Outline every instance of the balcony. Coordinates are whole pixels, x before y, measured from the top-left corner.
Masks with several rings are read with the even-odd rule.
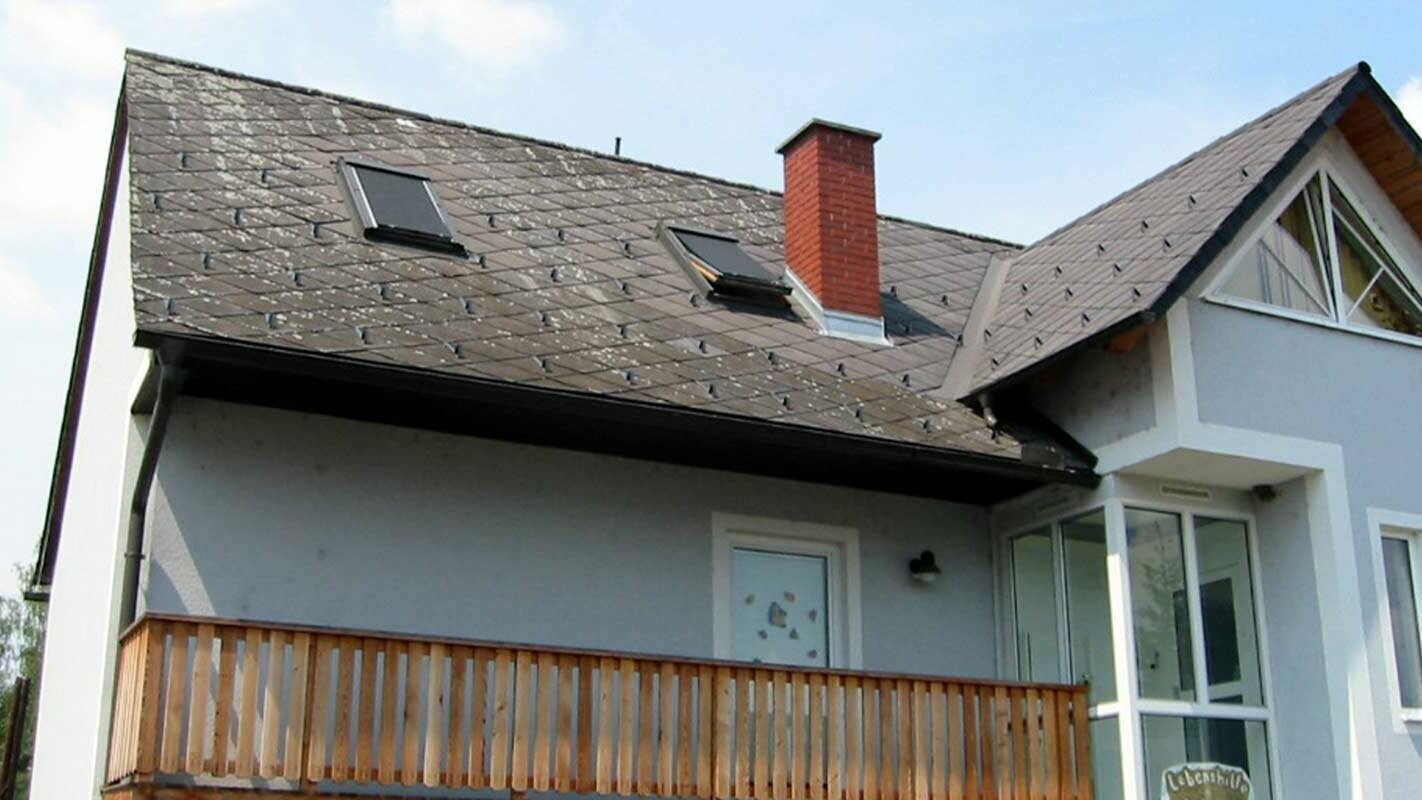
[[[794,668],[150,614],[127,631],[120,644],[106,787],[108,796],[189,798],[440,794],[452,789],[761,800],[957,800],[969,798],[1085,799],[1092,797],[1086,687]]]

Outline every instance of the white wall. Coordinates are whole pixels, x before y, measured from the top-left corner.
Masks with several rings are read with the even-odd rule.
[[[1422,426],[1416,418],[1422,393],[1422,348],[1204,302],[1192,300],[1189,307],[1201,419],[1207,422],[1341,445],[1344,451],[1354,554],[1361,567],[1358,585],[1342,588],[1355,593],[1362,604],[1383,781],[1391,798],[1415,797],[1416,787],[1422,784],[1422,727],[1396,724],[1389,699],[1394,689],[1385,678],[1376,576],[1372,571],[1371,540],[1366,513],[1369,507],[1422,514]]]
[[[165,611],[695,656],[712,656],[712,513],[716,511],[854,527],[860,538],[864,669],[993,677],[996,664],[991,556],[984,510],[936,501],[463,437],[182,397],[166,438],[150,520],[151,549],[144,591],[148,608]],[[909,580],[907,561],[926,547],[935,550],[946,574],[930,587]]]
[[[78,438],[49,609],[39,699],[31,798],[93,798],[101,781],[106,752],[110,689],[114,666],[118,585],[128,494],[147,422],[129,414],[131,395],[147,362],[147,354],[130,345],[134,322],[129,264],[128,185],[126,168],[122,175],[100,298],[91,358],[78,429]]]

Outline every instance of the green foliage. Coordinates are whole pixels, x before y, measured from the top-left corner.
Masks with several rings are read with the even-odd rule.
[[[0,597],[0,747],[8,740],[11,708],[15,701],[14,686],[17,678],[23,676],[29,678],[30,693],[21,766],[15,798],[27,798],[29,785],[29,758],[33,752],[35,721],[37,712],[39,667],[41,657],[46,605],[15,597]],[[21,587],[29,585],[29,572],[23,565],[15,565]]]

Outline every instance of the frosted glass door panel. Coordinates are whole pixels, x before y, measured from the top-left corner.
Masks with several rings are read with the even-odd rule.
[[[732,552],[731,586],[733,658],[740,660],[777,664],[829,667],[828,571],[830,562],[823,556],[783,553],[736,547]]]

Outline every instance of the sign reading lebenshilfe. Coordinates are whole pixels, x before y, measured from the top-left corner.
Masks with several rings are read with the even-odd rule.
[[[1246,772],[1236,767],[1215,763],[1185,763],[1166,768],[1162,774],[1160,800],[1253,800],[1252,784]]]

